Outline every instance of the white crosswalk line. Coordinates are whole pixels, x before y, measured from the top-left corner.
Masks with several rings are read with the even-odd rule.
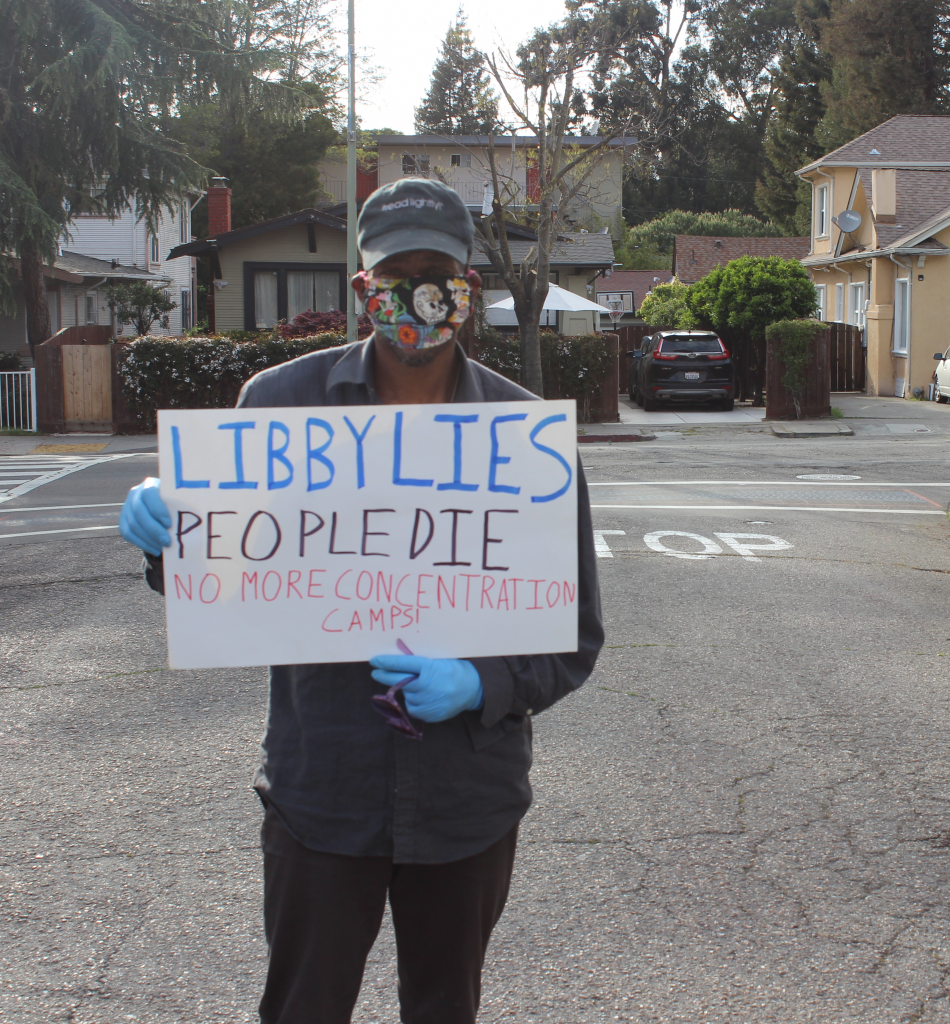
[[[55,455],[40,457],[28,457],[6,456],[0,460],[0,472],[5,473],[11,472],[21,474],[18,480],[0,478],[0,503],[11,500],[34,489],[91,466],[121,459],[133,457],[138,453],[120,453],[122,454],[98,455],[84,457],[76,456],[68,457]]]

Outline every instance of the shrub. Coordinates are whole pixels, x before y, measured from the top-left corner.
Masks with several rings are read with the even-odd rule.
[[[761,405],[765,370],[765,328],[780,320],[793,320],[814,315],[817,304],[817,293],[808,272],[797,259],[744,256],[714,269],[702,279],[689,287],[686,300],[698,326],[716,330],[736,356],[739,370],[740,398],[745,398],[751,384],[755,405]]]
[[[778,321],[766,327],[765,336],[767,341],[778,341],[777,354],[785,368],[781,383],[791,395],[795,407],[797,420],[801,418],[800,402],[806,383],[805,371],[813,359],[813,343],[816,335],[828,325],[816,319]]]
[[[545,399],[574,399],[577,404],[578,422],[590,423],[605,380],[611,368],[611,357],[606,339],[601,335],[574,337],[563,337],[550,330],[541,330],[541,357]],[[492,329],[482,332],[478,346],[478,360],[489,368],[516,382],[520,381],[521,360],[520,339],[516,336],[509,339]]]
[[[0,372],[11,372],[19,371],[22,365],[18,353],[6,351],[8,352],[0,352]]]
[[[290,324],[283,324],[278,328],[284,338],[293,338],[318,335],[329,333],[345,335],[347,328],[347,313],[339,311],[316,312],[309,310],[294,317]],[[362,339],[369,336],[373,329],[371,321],[365,313],[358,317],[358,338]]]
[[[144,431],[154,431],[156,422],[155,412],[160,408],[232,408],[244,383],[257,372],[288,361],[310,352],[345,345],[345,337],[335,334],[285,340],[272,334],[252,341],[242,342],[220,336],[179,340],[144,337],[122,346],[125,350],[119,373],[127,403]]]
[[[138,335],[146,335],[156,321],[162,329],[167,329],[169,324],[169,313],[178,307],[178,303],[172,301],[164,287],[157,287],[145,281],[134,282],[108,286],[105,290],[107,305],[121,324],[134,326]]]
[[[648,325],[658,327],[675,327],[681,329],[692,329],[696,324],[696,319],[687,305],[688,286],[677,279],[669,283],[655,285],[651,292],[644,299],[638,314]]]

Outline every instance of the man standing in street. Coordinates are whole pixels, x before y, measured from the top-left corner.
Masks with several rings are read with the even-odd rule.
[[[376,938],[388,895],[396,938],[401,1019],[406,1024],[475,1024],[486,945],[507,901],[519,822],[530,806],[531,717],[584,684],[604,640],[586,481],[578,465],[578,648],[575,653],[437,660],[407,655],[382,655],[366,663],[288,665],[271,667],[268,717],[255,787],[263,802],[264,914],[270,961],[260,1011],[263,1024],[347,1024],[358,996],[366,958]],[[258,374],[245,385],[237,405],[249,408],[533,400],[535,396],[466,357],[455,337],[474,306],[481,280],[469,267],[474,237],[472,218],[456,192],[435,180],[405,179],[377,190],[365,203],[358,225],[363,270],[352,282],[375,326],[368,341],[312,353]],[[146,552],[148,582],[162,589],[161,549],[169,545],[170,517],[159,495],[158,481],[150,478],[130,492],[121,516],[122,536]],[[411,675],[402,692],[409,718],[397,729],[376,713],[372,698]],[[412,736],[412,718],[426,723],[422,742]]]

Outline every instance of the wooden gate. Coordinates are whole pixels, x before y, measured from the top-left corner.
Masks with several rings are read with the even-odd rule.
[[[69,432],[112,432],[112,386],[111,345],[63,345],[62,349],[63,363],[63,402],[65,429]]]
[[[842,323],[830,323],[829,355],[831,376],[830,390],[834,392],[851,391],[863,392],[865,388],[865,351],[862,344],[862,330],[856,326]]]

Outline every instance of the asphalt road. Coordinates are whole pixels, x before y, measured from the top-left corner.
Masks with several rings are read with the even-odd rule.
[[[950,564],[950,417],[929,434],[787,441],[754,430],[722,428],[640,444],[586,445],[608,638],[595,675],[580,692],[536,719],[535,805],[524,824],[512,895],[489,954],[481,1020],[575,1024],[610,1022],[950,1022],[950,739],[945,728],[950,700]],[[266,955],[260,926],[259,806],[249,784],[263,722],[266,682],[261,669],[170,673],[164,666],[162,602],[139,581],[139,558],[115,534],[116,510],[129,483],[155,471],[154,456],[136,455],[83,468],[0,504],[0,643],[3,649],[1,743],[5,773],[0,862],[0,1022],[253,1022]],[[372,955],[355,1021],[396,1022],[393,944],[387,927]],[[861,478],[835,481],[800,480],[818,474]]]

